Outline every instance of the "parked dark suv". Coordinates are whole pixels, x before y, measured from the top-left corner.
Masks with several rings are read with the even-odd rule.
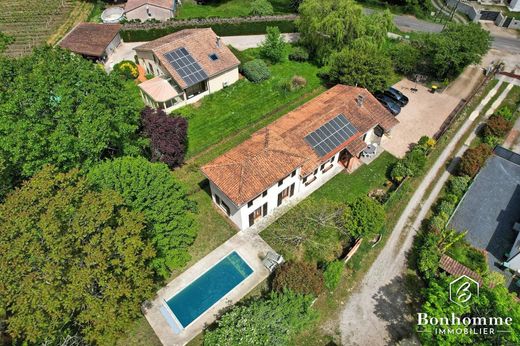
[[[401,109],[401,108],[397,102],[393,99],[385,94],[381,93],[379,93],[374,94],[374,95],[379,102],[383,105],[395,116],[396,116],[400,113]]]
[[[384,94],[395,100],[398,105],[402,107],[406,106],[409,100],[408,97],[398,90],[392,87],[391,87],[385,91]]]

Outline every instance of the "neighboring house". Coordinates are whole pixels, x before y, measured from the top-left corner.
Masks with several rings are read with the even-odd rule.
[[[128,0],[124,9],[125,16],[127,20],[139,20],[143,22],[150,19],[164,21],[174,17],[177,4],[177,0]]]
[[[240,62],[210,27],[202,29],[187,29],[168,35],[135,48],[139,62],[145,69],[147,73],[156,77],[139,84],[144,102],[151,107],[163,109],[169,111],[187,104],[195,102],[207,95],[234,83],[239,79],[238,67]]]
[[[213,202],[242,230],[251,226],[267,215],[272,214],[275,209],[293,198],[321,185],[333,176],[345,169],[350,172],[357,168],[361,163],[360,154],[367,148],[367,144],[380,143],[382,135],[388,131],[399,122],[365,89],[342,85],[336,86],[253,134],[249,139],[201,168],[203,173],[209,180]]]
[[[489,269],[511,276],[503,268],[508,268],[520,274],[520,162],[520,155],[501,147],[495,147],[494,155],[487,160],[485,165],[477,175],[457,208],[449,224],[459,232],[467,231],[466,240],[473,246],[486,251]]]
[[[121,38],[119,32],[122,26],[123,25],[117,24],[80,23],[71,30],[58,44],[61,47],[81,55],[89,59],[96,61],[104,62],[110,54],[112,54],[116,47],[118,47],[121,42]]]

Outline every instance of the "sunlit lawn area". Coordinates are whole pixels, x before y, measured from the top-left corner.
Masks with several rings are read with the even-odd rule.
[[[318,68],[310,63],[301,63],[286,61],[269,67],[273,75],[269,80],[256,84],[243,79],[223,90],[206,97],[196,104],[187,106],[173,112],[175,114],[181,114],[189,119],[188,137],[189,137],[188,159],[220,141],[248,126],[260,120],[278,107],[282,106],[295,100],[319,87],[321,82],[317,76]],[[285,93],[280,84],[296,75],[303,76],[307,81],[307,85],[301,89],[296,91]]]
[[[250,6],[251,0],[211,0],[206,4],[202,5],[198,5],[195,0],[184,0],[175,17],[179,19],[195,18],[218,17],[233,17],[248,16],[250,11]],[[286,13],[291,12],[290,5],[290,0],[270,0],[275,13]]]

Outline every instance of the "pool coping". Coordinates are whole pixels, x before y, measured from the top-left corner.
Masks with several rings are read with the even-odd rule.
[[[218,319],[229,307],[237,303],[269,276],[269,272],[264,266],[261,260],[272,248],[257,234],[242,231],[236,234],[190,267],[159,290],[154,298],[144,303],[142,309],[144,315],[162,344],[166,346],[172,346],[185,345]],[[176,335],[174,330],[160,310],[164,309],[165,299],[172,297],[210,269],[221,260],[235,250],[242,259],[253,271],[250,275],[204,312]],[[168,314],[170,317],[170,310],[168,306]]]
[[[251,265],[247,261],[239,252],[237,249],[233,249],[221,258],[209,268],[196,277],[190,282],[188,282],[185,286],[180,288],[177,292],[173,293],[169,298],[163,300],[165,308],[169,311],[181,328],[180,327],[181,331],[186,329],[192,325],[208,311],[210,310],[222,300],[224,299],[236,289],[242,285],[247,280],[252,277],[255,271]],[[245,277],[236,285],[232,289],[228,291],[214,303],[206,309],[187,325],[185,326],[181,323],[179,318],[178,318],[173,310],[169,306],[167,302],[174,297],[180,293],[194,282],[211,270],[234,252],[238,255],[245,264],[251,269],[251,273],[250,273]]]

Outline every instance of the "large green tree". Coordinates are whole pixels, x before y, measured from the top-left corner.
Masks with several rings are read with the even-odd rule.
[[[36,50],[29,56],[19,59],[0,59],[0,74],[2,78],[0,89],[0,151],[4,152],[7,159],[6,166],[16,173],[16,178],[28,178],[46,164],[52,164],[63,171],[76,167],[88,166],[102,158],[125,154],[133,155],[139,153],[144,143],[136,134],[139,124],[141,101],[138,95],[116,75],[107,75],[103,69],[84,59],[67,51],[57,48],[44,47]]]
[[[173,176],[167,165],[160,163],[151,163],[143,158],[124,157],[101,163],[93,167],[88,174],[89,181],[100,189],[110,189],[118,192],[132,209],[143,213],[147,224],[146,237],[150,239],[156,250],[157,256],[150,263],[157,274],[164,277],[168,276],[171,270],[185,265],[190,259],[188,249],[195,239],[196,233],[192,211],[194,205],[187,197],[185,189]]]
[[[128,210],[119,194],[110,190],[92,191],[86,179],[81,177],[78,170],[74,169],[68,173],[60,173],[50,165],[46,167],[8,196],[0,208],[0,305],[5,308],[8,333],[17,341],[24,341],[34,344],[57,344],[68,335],[79,336],[89,343],[98,344],[114,344],[116,338],[140,312],[140,304],[151,295],[153,282],[145,262],[154,257],[153,247],[140,237],[145,226],[143,214]]]
[[[351,236],[355,238],[380,232],[385,223],[385,211],[381,204],[380,204],[368,196],[361,196],[348,204],[348,208],[345,210],[344,217],[345,227]]]
[[[246,305],[235,307],[224,315],[218,322],[218,326],[215,330],[206,332],[204,339],[204,345],[216,345],[220,346],[235,345],[254,345],[258,346],[279,345],[287,345],[292,337],[298,332],[304,329],[310,322],[316,318],[316,313],[311,307],[313,295],[299,295],[288,291],[284,293],[271,293],[267,298],[253,301]]]
[[[383,50],[378,47],[372,40],[362,38],[356,40],[351,46],[331,55],[327,64],[328,69],[327,78],[330,83],[338,83],[361,86],[372,92],[386,89],[390,83],[393,75],[392,64],[390,59]]]

